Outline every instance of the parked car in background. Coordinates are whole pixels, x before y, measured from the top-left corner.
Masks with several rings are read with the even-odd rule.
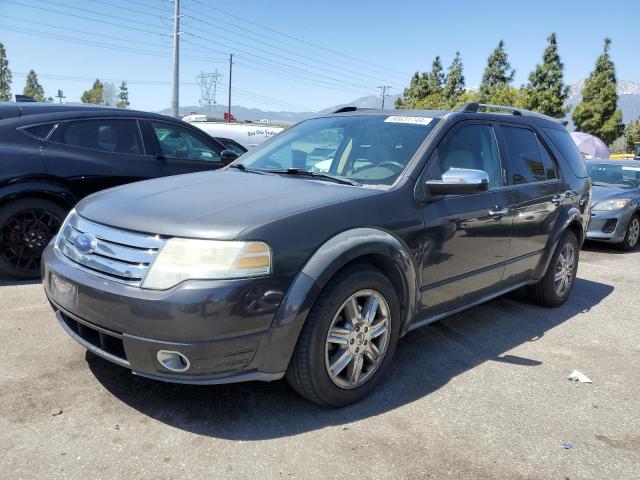
[[[613,243],[626,250],[630,250],[636,247],[640,238],[640,163],[633,160],[588,160],[587,164],[593,184],[593,197],[590,222],[587,234],[587,239]]]
[[[399,337],[408,331],[524,286],[537,303],[550,307],[562,305],[572,292],[589,214],[591,187],[584,162],[564,126],[552,119],[519,109],[501,108],[506,114],[480,112],[479,104],[468,104],[458,111],[355,111],[324,116],[299,123],[218,172],[152,180],[99,193],[79,203],[43,256],[43,285],[63,330],[95,354],[148,378],[181,383],[208,384],[287,378],[294,389],[313,402],[329,407],[354,403],[373,391],[389,366]],[[318,158],[332,157],[326,174],[311,170]]]
[[[284,130],[285,127],[259,123],[228,122],[220,120],[209,120],[206,115],[190,115],[183,117],[184,121],[188,122],[213,137],[218,137],[231,139],[240,144],[247,149],[254,148]]]
[[[145,179],[220,168],[237,157],[222,144],[185,122],[163,115],[137,111],[76,105],[26,103],[1,103],[0,108],[0,165],[0,274],[26,279],[40,276],[40,259],[42,251],[56,232],[70,209],[82,198],[99,190]]]

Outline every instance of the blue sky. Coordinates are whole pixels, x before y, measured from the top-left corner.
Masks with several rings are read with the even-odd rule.
[[[216,101],[225,104],[227,96],[227,53],[235,53],[233,103],[268,110],[317,110],[378,92],[377,85],[392,85],[391,93],[399,93],[416,69],[429,70],[434,55],[440,55],[447,66],[457,49],[461,52],[468,87],[479,84],[487,57],[500,39],[504,39],[511,62],[516,71],[515,85],[520,85],[540,60],[549,33],[556,31],[567,84],[583,79],[593,67],[606,35],[613,39],[611,51],[619,79],[640,81],[639,1],[539,1],[535,2],[411,1],[382,2],[362,1],[257,1],[181,0],[182,14],[181,106],[197,104],[201,94],[194,77],[201,71],[222,73]],[[26,72],[33,68],[38,74],[48,96],[62,89],[67,99],[76,102],[95,77],[115,81],[128,80],[132,107],[154,111],[171,105],[171,28],[172,2],[163,0],[0,0],[0,42],[4,42],[14,74],[13,92],[21,93]]]

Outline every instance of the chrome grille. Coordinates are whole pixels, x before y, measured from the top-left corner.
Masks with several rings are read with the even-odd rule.
[[[140,285],[150,265],[165,241],[161,236],[137,233],[105,226],[87,220],[73,212],[65,222],[56,240],[56,248],[71,261],[97,274],[125,283],[138,286]],[[91,252],[83,253],[76,247],[76,238],[82,234],[89,236],[93,241]]]

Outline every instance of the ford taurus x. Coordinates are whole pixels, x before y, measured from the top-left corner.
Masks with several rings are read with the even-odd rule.
[[[44,254],[44,287],[63,329],[89,350],[144,377],[172,382],[206,384],[287,378],[293,388],[309,400],[325,406],[340,406],[359,400],[374,389],[390,365],[399,338],[413,329],[523,286],[538,303],[551,307],[564,303],[574,286],[579,254],[589,216],[591,188],[588,173],[575,145],[561,124],[530,112],[509,109],[489,114],[482,105],[469,104],[456,111],[346,111],[307,120],[272,139],[222,170],[157,179],[97,193],[78,204]]]

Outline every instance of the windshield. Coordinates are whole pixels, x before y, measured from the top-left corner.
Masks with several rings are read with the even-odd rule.
[[[594,164],[589,166],[590,175],[594,185],[607,186],[622,188],[640,188],[640,164],[637,166],[602,164]]]
[[[259,148],[244,155],[239,162],[246,167],[268,171],[283,171],[294,169],[347,178],[365,186],[390,186],[404,170],[415,152],[437,123],[437,119],[421,117],[408,117],[377,115],[375,116],[352,116],[317,118],[306,121],[280,134]]]

